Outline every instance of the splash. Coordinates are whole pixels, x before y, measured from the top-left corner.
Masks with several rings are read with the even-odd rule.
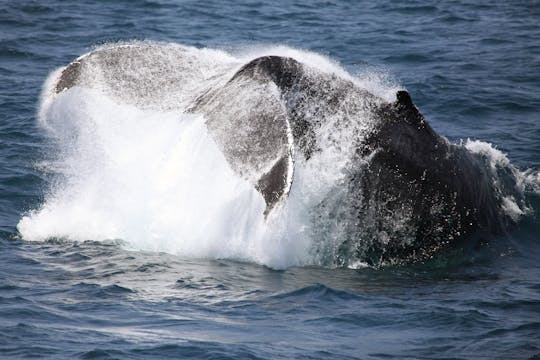
[[[296,156],[294,179],[287,201],[266,217],[264,200],[261,194],[232,168],[207,127],[207,117],[188,110],[200,94],[222,85],[246,63],[261,56],[274,55],[291,57],[321,72],[347,80],[390,103],[400,86],[379,72],[363,72],[356,76],[351,75],[337,63],[319,54],[281,46],[243,49],[230,52],[210,49],[198,49],[175,44],[135,42],[109,45],[96,50],[122,47],[133,53],[125,63],[114,64],[116,72],[88,57],[92,72],[83,74],[85,86],[76,86],[57,94],[55,88],[62,69],[52,72],[43,88],[38,120],[57,148],[46,170],[55,174],[55,179],[41,206],[21,217],[17,228],[24,240],[35,241],[59,238],[75,241],[120,239],[128,249],[161,251],[192,258],[226,258],[255,262],[276,268],[313,264],[361,267],[367,265],[351,253],[347,259],[338,259],[350,226],[340,205],[348,202],[345,182],[355,153],[355,140],[369,132],[372,125],[369,112],[358,111],[354,127],[341,124],[344,114],[327,114],[326,122],[315,135],[321,150],[308,161]],[[471,153],[483,155],[493,175],[495,189],[500,189],[503,209],[515,222],[529,211],[522,197],[507,194],[522,194],[538,175],[521,173],[510,164],[506,156],[486,143],[469,141],[464,145]],[[390,214],[385,221],[396,231],[406,227],[410,215],[405,208],[402,214]],[[390,231],[378,231],[377,241],[388,245]],[[323,202],[333,206],[320,207]]]
[[[483,141],[467,139],[463,145],[467,149],[472,153],[478,155],[484,160],[486,169],[489,169],[495,190],[500,194],[502,210],[515,222],[519,221],[522,216],[532,213],[533,209],[527,204],[525,197],[526,193],[533,193],[540,194],[540,173],[531,170],[521,171],[512,165],[506,154],[496,148],[491,144]]]

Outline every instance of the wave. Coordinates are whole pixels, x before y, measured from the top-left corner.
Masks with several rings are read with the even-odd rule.
[[[128,249],[162,251],[185,257],[210,258],[226,258],[257,262],[275,268],[312,264],[327,265],[366,266],[362,253],[342,251],[351,223],[340,213],[319,205],[329,198],[338,206],[348,195],[344,189],[356,138],[369,136],[372,121],[368,112],[361,112],[356,126],[343,126],[338,118],[319,128],[315,136],[320,147],[307,162],[299,154],[299,148],[294,154],[294,180],[286,201],[268,215],[264,212],[268,201],[257,189],[240,164],[233,164],[223,148],[223,141],[215,137],[216,130],[209,127],[209,114],[189,110],[202,96],[222,86],[252,60],[270,55],[292,58],[332,78],[344,79],[376,96],[380,102],[393,102],[400,85],[388,81],[386,74],[370,73],[354,77],[333,60],[316,53],[281,46],[243,49],[235,52],[150,42],[134,42],[106,45],[80,57],[92,65],[92,71],[79,72],[80,83],[66,91],[58,91],[59,80],[69,67],[54,70],[44,85],[38,117],[39,124],[50,137],[55,149],[49,162],[42,164],[46,171],[54,173],[54,180],[42,204],[22,217],[17,227],[23,239],[33,241],[61,238],[76,241],[121,239]],[[482,141],[469,141],[457,146],[483,159],[502,201],[502,209],[514,222],[531,211],[523,199],[525,192],[539,192],[539,173],[521,172],[510,163],[504,154]],[[92,60],[92,54],[106,49],[128,48],[133,53],[121,62]],[[366,219],[373,222],[387,221],[392,228],[403,227],[398,213]],[[385,229],[374,234],[380,244],[389,244],[388,236],[400,237],[400,231],[389,232]],[[224,104],[239,114],[247,110]],[[220,119],[227,115],[224,110],[214,116]],[[264,95],[276,90],[264,88]]]

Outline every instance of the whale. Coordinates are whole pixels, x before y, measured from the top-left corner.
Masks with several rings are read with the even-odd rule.
[[[102,47],[81,56],[60,70],[53,86],[54,96],[59,96],[75,87],[96,88],[114,98],[140,106],[165,106],[189,113],[204,114],[206,126],[234,172],[247,181],[263,196],[266,207],[263,215],[269,219],[287,203],[299,167],[308,165],[329,148],[343,156],[345,165],[337,189],[313,205],[313,216],[336,219],[343,238],[338,250],[339,258],[357,257],[370,264],[424,259],[475,234],[502,232],[513,221],[503,210],[503,191],[496,186],[493,174],[483,158],[460,145],[451,143],[433,129],[405,89],[396,91],[394,99],[390,101],[365,89],[352,78],[336,72],[322,70],[291,56],[264,54],[242,62],[225,60],[222,64],[208,64],[203,52],[198,53],[181,47],[169,47],[157,44],[128,44]]]

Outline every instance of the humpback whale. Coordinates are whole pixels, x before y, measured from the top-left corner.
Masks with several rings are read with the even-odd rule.
[[[410,94],[404,90],[397,91],[392,102],[369,92],[349,77],[337,73],[323,71],[292,57],[268,55],[253,58],[243,63],[226,60],[219,64],[207,63],[203,53],[189,52],[185,48],[143,43],[109,46],[97,49],[76,59],[60,71],[54,86],[55,97],[77,86],[95,88],[111,96],[141,107],[164,106],[186,112],[203,114],[209,132],[223,153],[231,169],[255,187],[266,203],[265,216],[269,217],[286,202],[294,185],[296,168],[307,165],[331,147],[336,154],[335,161],[343,161],[339,183],[315,204],[314,217],[333,217],[343,237],[338,251],[344,259],[352,255],[370,263],[425,258],[478,231],[497,232],[513,221],[501,210],[505,191],[511,192],[512,184],[503,189],[495,186],[492,173],[483,158],[437,134],[413,102]],[[170,58],[181,58],[183,66],[171,65]],[[147,57],[150,52],[159,55]]]

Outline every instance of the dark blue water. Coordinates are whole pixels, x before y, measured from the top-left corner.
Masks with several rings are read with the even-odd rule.
[[[4,1],[0,6],[0,358],[36,357],[101,359],[118,358],[281,359],[369,359],[404,358],[523,359],[540,357],[540,199],[533,191],[527,195],[532,210],[513,229],[485,244],[467,247],[425,263],[378,269],[333,269],[321,267],[293,267],[279,271],[255,264],[228,260],[196,259],[156,252],[130,251],[117,242],[23,241],[15,228],[26,212],[40,207],[52,178],[39,164],[55,150],[36,120],[40,90],[49,72],[100,44],[122,40],[146,39],[223,49],[278,44],[315,51],[333,58],[354,74],[371,69],[405,86],[434,128],[453,141],[470,138],[489,142],[507,154],[513,164],[534,174],[540,167],[540,6],[539,1],[416,1],[400,4],[390,1],[368,2],[279,2],[240,1],[230,5],[216,2],[141,0],[112,2]]]

